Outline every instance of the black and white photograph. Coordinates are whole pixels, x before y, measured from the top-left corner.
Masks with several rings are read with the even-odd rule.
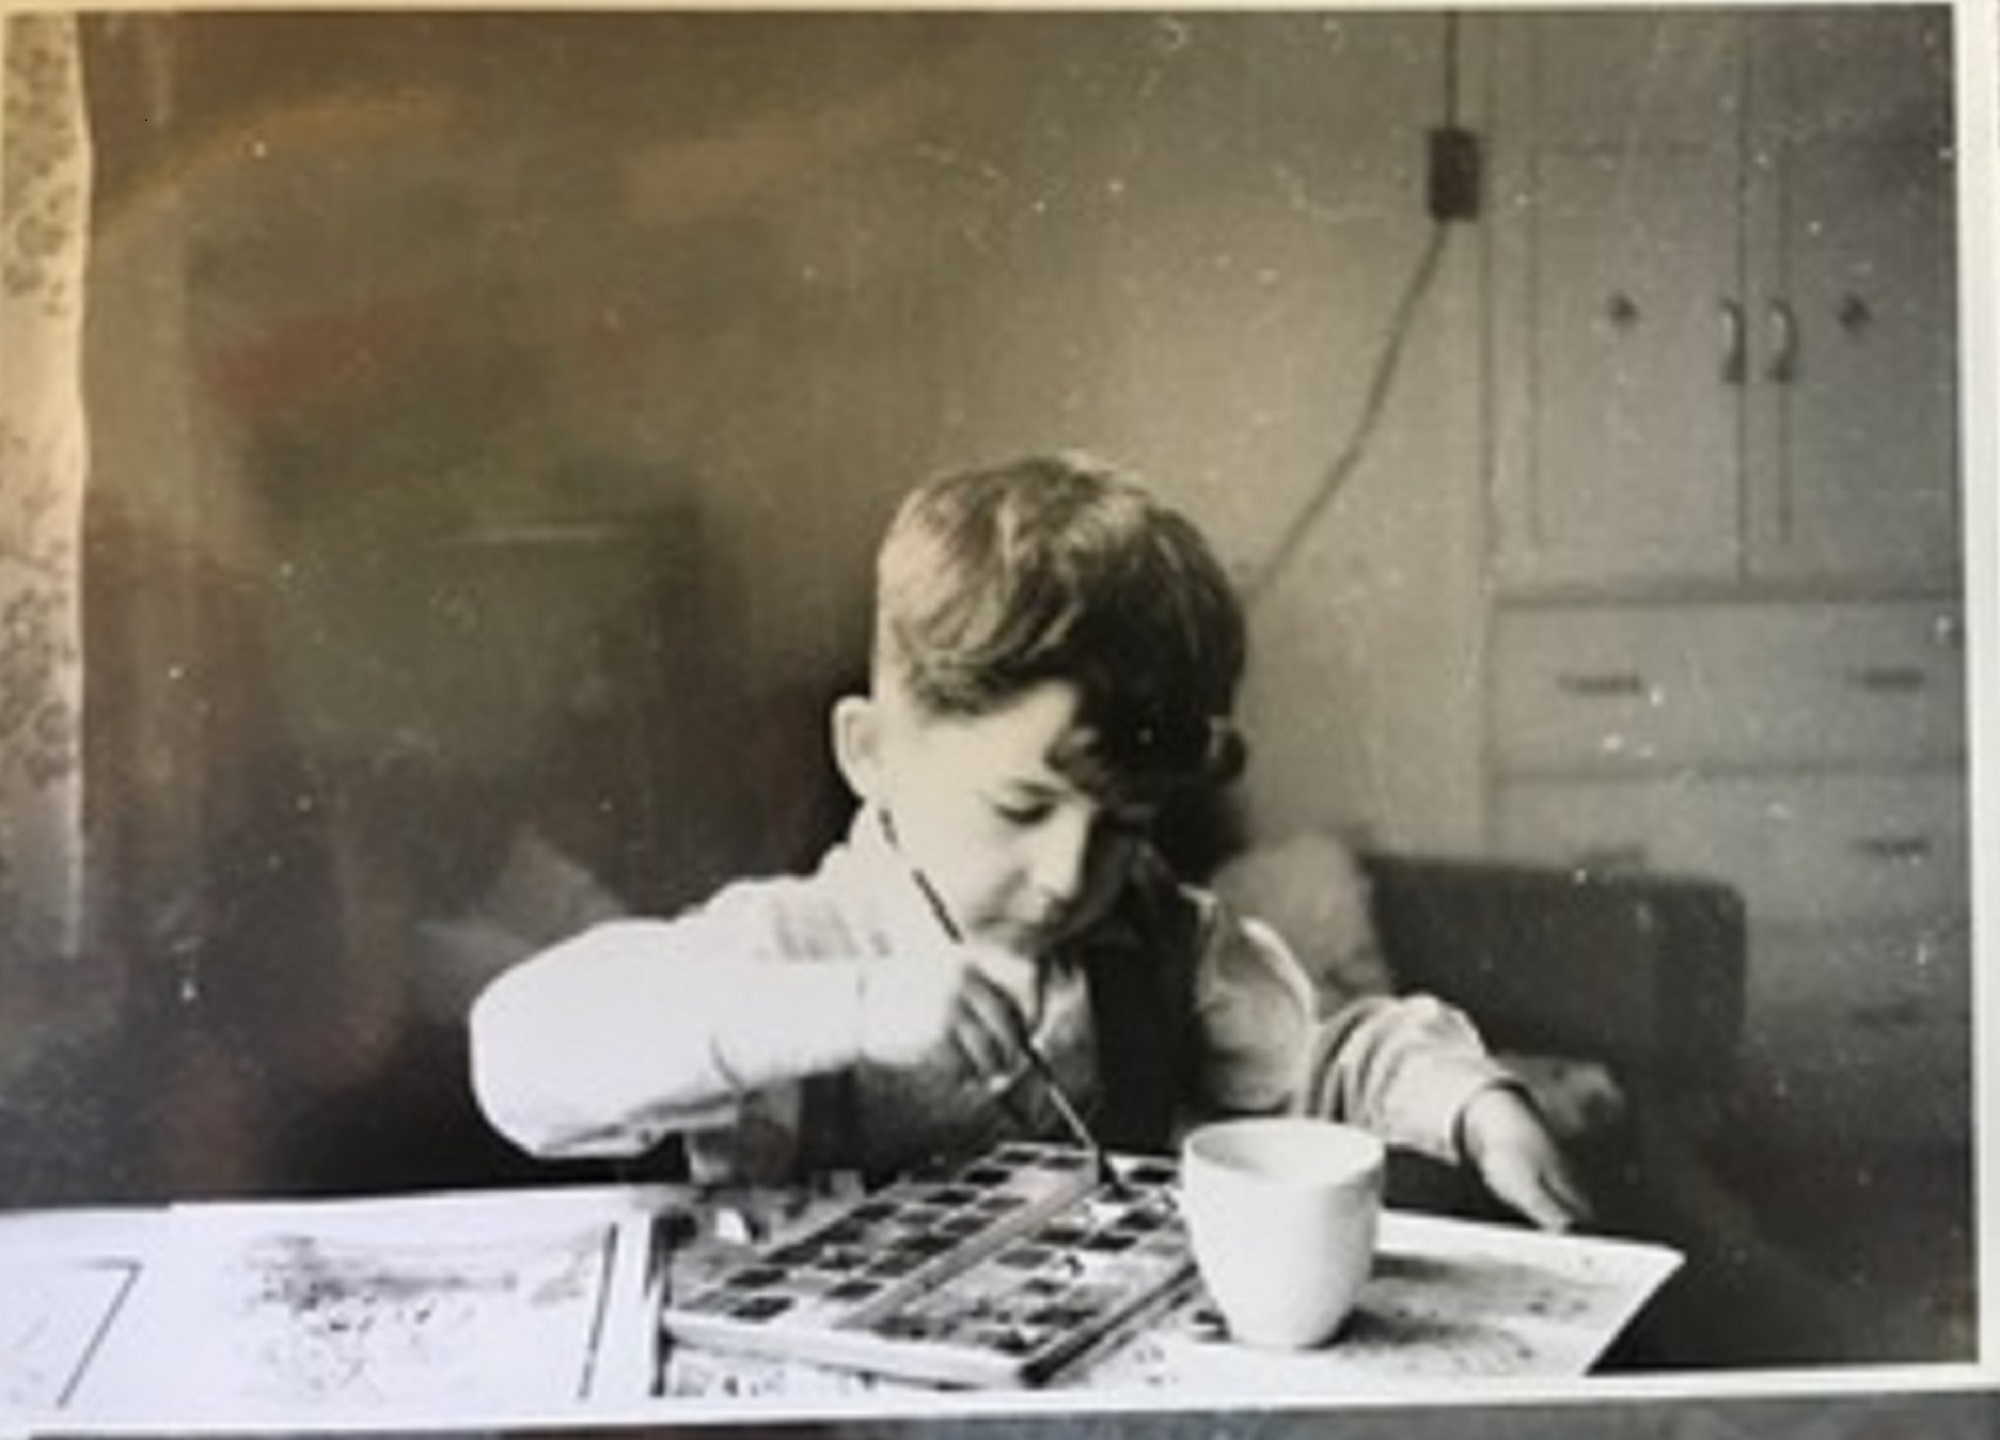
[[[1995,873],[1978,736],[1994,698],[1996,25],[1983,2],[1125,7],[84,7],[0,2],[0,1434],[761,1425],[1098,1428],[1446,1440],[1628,1432],[1632,1440],[1973,1440],[1996,1422],[1980,1102]]]

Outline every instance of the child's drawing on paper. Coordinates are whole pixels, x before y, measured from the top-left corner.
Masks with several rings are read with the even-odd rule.
[[[562,1403],[586,1396],[596,1352],[615,1231],[602,1225],[566,1237],[510,1244],[491,1241],[453,1246],[397,1246],[298,1234],[262,1236],[243,1249],[219,1278],[226,1332],[247,1401],[354,1408],[396,1401],[442,1402],[496,1398]]]

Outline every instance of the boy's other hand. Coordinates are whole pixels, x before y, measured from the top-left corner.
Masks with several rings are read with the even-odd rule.
[[[1554,1139],[1528,1100],[1510,1085],[1495,1085],[1477,1093],[1467,1104],[1459,1122],[1461,1148],[1494,1196],[1545,1230],[1563,1231],[1590,1218],[1590,1206]]]
[[[909,1067],[942,1053],[952,1056],[975,1079],[998,1081],[1020,1073],[1030,1032],[1016,999],[960,952],[912,959],[881,959],[863,967],[860,1052],[864,1060],[893,1067]]]

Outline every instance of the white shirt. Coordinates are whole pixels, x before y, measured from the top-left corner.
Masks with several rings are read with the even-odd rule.
[[[810,876],[740,881],[677,919],[620,919],[599,924],[532,957],[488,986],[472,1010],[474,1092],[494,1126],[530,1152],[551,1157],[641,1153],[672,1133],[684,1135],[697,1174],[776,1178],[807,1162],[890,1170],[937,1150],[971,1150],[1008,1134],[1048,1132],[1053,1110],[1031,1077],[997,1098],[946,1055],[895,1070],[861,1060],[861,998],[867,966],[886,957],[934,954],[953,942],[866,810]],[[1426,997],[1350,996],[1315,989],[1277,934],[1255,921],[1239,921],[1213,895],[1176,885],[1172,899],[1192,911],[1192,1073],[1185,1094],[1188,1121],[1209,1114],[1307,1110],[1365,1125],[1396,1144],[1455,1160],[1457,1115],[1473,1093],[1503,1078],[1463,1015]],[[1099,1099],[1096,1017],[1083,967],[1060,954],[993,977],[1013,991],[1067,1095],[1087,1112]]]

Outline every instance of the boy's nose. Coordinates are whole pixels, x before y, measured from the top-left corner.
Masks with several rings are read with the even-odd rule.
[[[1092,834],[1091,816],[1063,814],[1051,818],[1041,830],[1033,856],[1031,877],[1037,892],[1052,901],[1065,903],[1076,898],[1082,888]]]

